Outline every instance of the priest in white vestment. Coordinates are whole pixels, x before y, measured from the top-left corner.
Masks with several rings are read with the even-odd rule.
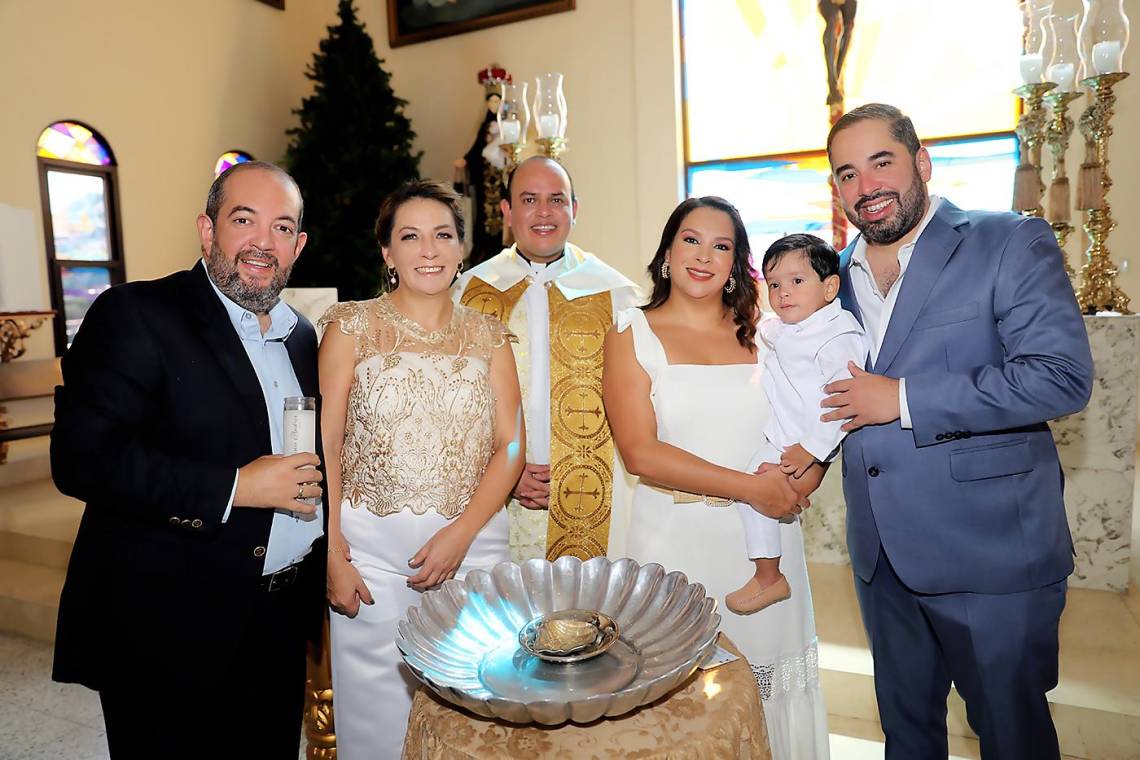
[[[578,209],[569,174],[557,161],[538,156],[522,162],[512,174],[501,209],[517,243],[459,277],[453,291],[456,301],[499,317],[519,339],[514,347],[522,391],[527,435],[526,466],[509,504],[511,557],[515,561],[544,556],[553,559],[567,554],[586,558],[624,549],[630,487],[612,442],[601,399],[602,350],[604,337],[617,312],[643,302],[634,283],[598,257],[568,242]]]

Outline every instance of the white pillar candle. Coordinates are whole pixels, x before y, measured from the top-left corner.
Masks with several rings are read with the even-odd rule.
[[[1061,63],[1048,66],[1047,79],[1052,82],[1056,83],[1059,91],[1065,92],[1069,92],[1073,91],[1075,78],[1075,65],[1072,63]]]
[[[1036,84],[1042,82],[1043,64],[1042,54],[1037,53],[1023,54],[1020,58],[1020,71],[1024,84]]]
[[[287,456],[301,452],[316,453],[316,416],[315,409],[288,409],[284,410],[283,443],[283,455]]]
[[[1123,51],[1121,42],[1117,40],[1096,42],[1093,47],[1093,66],[1097,74],[1108,74],[1122,71],[1122,59]]]
[[[554,137],[558,135],[559,118],[557,114],[542,114],[538,116],[538,127],[539,137],[544,138]]]
[[[501,133],[500,136],[501,142],[509,144],[517,143],[519,139],[521,126],[517,120],[503,121],[500,126]]]

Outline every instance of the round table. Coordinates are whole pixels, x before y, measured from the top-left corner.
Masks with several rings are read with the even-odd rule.
[[[563,758],[570,760],[593,758],[636,758],[640,760],[706,760],[710,758],[768,760],[771,756],[758,687],[749,665],[731,641],[721,633],[719,644],[741,658],[708,671],[697,671],[686,683],[655,703],[616,718],[602,720],[586,725],[566,723],[559,726],[519,725],[475,716],[446,703],[421,686],[414,698],[403,754],[404,760],[440,760],[518,758]]]

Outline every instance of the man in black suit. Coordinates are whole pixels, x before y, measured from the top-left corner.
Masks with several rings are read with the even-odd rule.
[[[318,456],[304,453],[281,457],[284,396],[318,396],[316,337],[312,325],[277,298],[305,244],[300,191],[290,176],[275,165],[252,162],[234,166],[215,180],[197,225],[204,259],[191,269],[155,281],[124,284],[106,291],[94,302],[62,364],[64,384],[58,388],[51,454],[53,478],[60,491],[86,502],[60,602],[53,679],[83,684],[100,692],[112,758],[230,757],[297,758],[300,737],[307,637],[320,626],[326,554]]]

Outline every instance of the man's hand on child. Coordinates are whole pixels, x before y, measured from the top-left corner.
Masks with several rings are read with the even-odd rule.
[[[785,450],[781,456],[780,469],[784,474],[797,478],[802,477],[817,459],[798,443]]]
[[[848,368],[852,375],[851,379],[835,381],[825,386],[824,391],[830,395],[821,402],[822,407],[835,409],[820,416],[821,421],[827,422],[847,420],[841,427],[842,432],[850,432],[866,425],[885,424],[900,418],[899,393],[899,380],[867,372],[853,362],[848,362]]]

